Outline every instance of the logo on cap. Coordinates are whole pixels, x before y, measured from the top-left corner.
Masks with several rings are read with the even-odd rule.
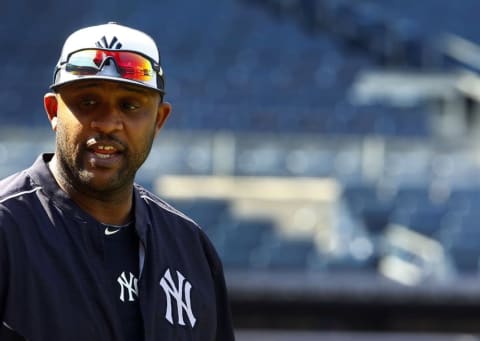
[[[109,44],[105,36],[103,36],[100,40],[95,43],[95,44],[98,48],[111,49],[120,49],[122,46],[123,45],[119,42],[117,37],[115,35],[112,39]]]

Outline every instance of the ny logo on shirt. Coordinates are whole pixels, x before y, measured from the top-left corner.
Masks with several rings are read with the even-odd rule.
[[[165,293],[167,300],[165,319],[173,325],[174,323],[172,308],[172,296],[176,303],[178,323],[180,325],[185,326],[184,313],[185,312],[192,328],[195,327],[196,319],[192,311],[190,294],[192,286],[191,285],[180,272],[176,271],[178,282],[177,286],[171,277],[170,269],[167,269],[159,283]]]
[[[133,274],[129,272],[129,276],[128,280],[126,274],[127,273],[123,272],[122,273],[117,279],[118,284],[119,283],[121,287],[120,300],[125,303],[125,291],[128,291],[128,301],[132,302],[135,301],[135,297],[138,297],[138,280]]]

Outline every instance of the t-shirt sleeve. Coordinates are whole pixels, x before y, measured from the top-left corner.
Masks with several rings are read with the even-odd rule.
[[[7,307],[8,294],[11,278],[10,278],[12,271],[10,252],[12,248],[11,246],[9,252],[9,245],[8,230],[13,226],[12,216],[3,209],[0,204],[0,341],[25,341],[26,339],[18,333],[8,324]]]
[[[216,251],[211,243],[204,234],[204,246],[208,257],[213,278],[215,285],[216,299],[217,321],[216,341],[234,341],[234,330],[229,299],[227,289],[222,263]]]

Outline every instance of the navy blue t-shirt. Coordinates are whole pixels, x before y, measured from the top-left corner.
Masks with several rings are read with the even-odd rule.
[[[125,340],[143,340],[143,324],[138,299],[138,290],[139,262],[138,258],[139,240],[135,231],[133,222],[122,226],[112,225],[104,225],[104,239],[105,265],[107,285],[111,287],[111,298],[117,308],[122,321],[123,335],[127,336]]]

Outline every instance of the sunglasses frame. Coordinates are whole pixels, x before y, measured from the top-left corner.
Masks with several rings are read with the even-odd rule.
[[[54,74],[54,79],[63,66],[67,64],[73,54],[83,51],[91,50],[96,51],[104,51],[108,53],[118,53],[127,52],[135,54],[140,56],[144,58],[149,61],[156,77],[157,85],[157,90],[164,93],[164,82],[163,71],[159,63],[158,63],[150,57],[140,52],[131,50],[114,50],[98,48],[84,48],[70,52],[67,56],[65,60],[59,62],[56,67]],[[108,58],[112,58],[115,62],[115,66],[118,68],[117,63],[113,57],[113,56],[109,56],[103,60],[101,66],[103,66],[103,64]],[[134,80],[138,82],[143,83],[142,81]],[[99,73],[101,71],[101,67],[98,70]],[[127,79],[127,78],[121,77]]]

